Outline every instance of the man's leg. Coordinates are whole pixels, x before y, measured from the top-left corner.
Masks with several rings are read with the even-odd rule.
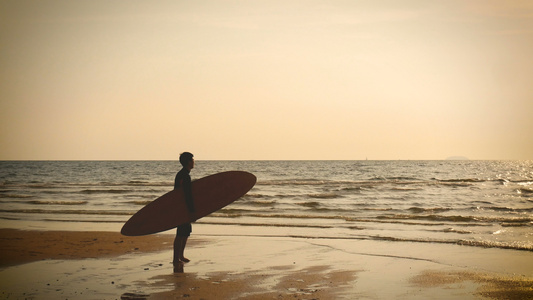
[[[187,236],[184,237],[180,237],[182,238],[181,241],[180,258],[179,257],[180,261],[185,262],[189,262],[190,260],[184,257],[184,252],[188,238]]]
[[[180,262],[180,259],[182,255],[181,237],[180,237],[177,232],[174,242],[174,250],[173,261],[173,265],[177,266]]]

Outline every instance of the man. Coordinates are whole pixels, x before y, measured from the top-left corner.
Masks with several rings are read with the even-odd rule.
[[[183,188],[184,195],[188,211],[193,216],[193,220],[195,220],[194,215],[195,211],[193,199],[190,172],[194,167],[194,162],[193,153],[185,152],[180,155],[179,160],[183,168],[176,174],[174,189]],[[192,227],[191,223],[185,223],[177,227],[176,237],[174,243],[174,257],[173,262],[174,266],[179,266],[190,261],[190,260],[184,257],[184,252],[188,237],[192,231]]]

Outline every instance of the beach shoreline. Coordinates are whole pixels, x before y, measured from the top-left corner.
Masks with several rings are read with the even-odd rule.
[[[9,229],[0,229],[0,268],[21,264],[44,260],[78,259],[101,258],[106,258],[135,253],[161,251],[172,249],[173,245],[173,236],[166,234],[154,235],[135,237],[124,236],[118,233],[105,231],[98,232],[84,231],[36,231]]]
[[[171,265],[173,234],[161,234],[139,237],[126,237],[117,232],[34,231],[10,229],[0,229],[1,255],[0,279],[3,297],[24,298],[66,298],[89,299],[96,297],[104,299],[159,299],[188,297],[192,299],[345,299],[357,298],[370,299],[401,298],[408,299],[480,299],[526,299],[533,296],[533,253],[526,251],[475,248],[466,246],[355,240],[345,241],[322,239],[298,239],[287,237],[277,237],[197,235],[191,237],[186,254],[192,261],[175,270]]]

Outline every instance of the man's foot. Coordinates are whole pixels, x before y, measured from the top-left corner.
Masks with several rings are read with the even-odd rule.
[[[180,260],[176,260],[178,261],[174,261],[172,262],[173,266],[178,266],[183,265],[183,262]]]
[[[181,256],[180,261],[186,263],[190,262],[190,260],[184,257],[182,257]]]
[[[174,273],[184,273],[184,269],[183,262],[179,262],[178,264],[174,264]]]

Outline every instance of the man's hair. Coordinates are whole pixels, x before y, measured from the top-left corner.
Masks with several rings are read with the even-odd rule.
[[[186,167],[191,160],[192,162],[193,156],[193,154],[189,152],[184,152],[180,154],[179,160],[182,166]]]

